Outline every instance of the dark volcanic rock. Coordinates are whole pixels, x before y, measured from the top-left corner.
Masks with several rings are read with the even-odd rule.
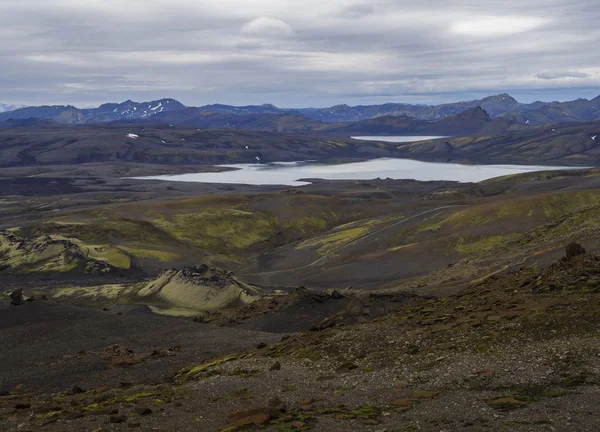
[[[23,409],[27,409],[31,408],[31,403],[26,401],[19,401],[15,403],[14,407],[19,410]]]
[[[565,249],[566,249],[566,259],[570,259],[577,256],[584,255],[586,254],[586,250],[578,243],[572,243],[568,245],[567,245]]]
[[[147,407],[141,406],[135,408],[134,411],[137,415],[144,416],[146,416],[152,414],[152,409],[151,409]]]
[[[79,386],[75,385],[74,387],[73,385],[72,392],[74,394],[78,394],[85,393],[85,390],[83,389]]]
[[[11,304],[17,306],[22,305],[24,302],[23,292],[22,288],[21,288],[12,292],[10,295],[11,300]]]
[[[110,418],[110,423],[125,423],[127,420],[127,416],[123,415],[112,415]]]
[[[80,411],[68,411],[67,413],[66,411],[63,415],[66,420],[74,420],[82,417],[85,415]]]
[[[270,399],[267,406],[246,410],[235,412],[229,415],[227,419],[227,428],[233,429],[251,426],[263,426],[268,424],[272,420],[280,417],[282,413],[286,411],[286,405],[280,398],[276,397]]]
[[[346,373],[358,368],[359,367],[355,364],[351,362],[345,362],[341,364],[336,370],[341,373]]]

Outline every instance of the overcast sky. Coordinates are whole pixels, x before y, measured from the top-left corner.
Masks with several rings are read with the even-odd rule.
[[[217,102],[237,105],[271,103],[284,107],[327,106],[340,103],[365,104],[388,102],[436,103],[477,98],[507,91],[523,102],[535,100],[563,100],[600,95],[600,8],[596,0],[293,0],[0,0],[0,103],[42,104],[71,103],[82,107],[130,99],[142,101],[171,96],[190,106]]]

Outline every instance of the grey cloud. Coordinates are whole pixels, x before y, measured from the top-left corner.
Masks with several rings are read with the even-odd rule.
[[[567,78],[589,78],[590,74],[584,72],[570,71],[556,71],[554,72],[544,72],[537,74],[537,77],[544,80],[553,80]]]
[[[354,19],[360,18],[375,13],[375,6],[369,3],[356,3],[343,7],[340,14],[343,17]]]
[[[190,105],[217,102],[239,104],[271,102],[283,106],[316,106],[391,101],[442,102],[513,90],[524,100],[564,98],[568,95],[593,97],[600,92],[600,58],[594,54],[600,40],[600,30],[596,26],[600,11],[590,0],[505,1],[439,0],[418,3],[402,0],[344,0],[291,2],[284,0],[148,0],[144,2],[47,0],[2,0],[0,19],[0,65],[0,103],[54,103],[95,104],[110,101],[175,97]],[[451,31],[455,23],[462,23],[467,32]],[[502,25],[492,33],[487,26]]]

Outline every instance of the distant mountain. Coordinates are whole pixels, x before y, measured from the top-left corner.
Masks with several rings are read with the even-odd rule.
[[[558,125],[549,125],[530,127],[498,136],[446,138],[417,143],[396,143],[396,149],[405,157],[419,160],[449,162],[502,163],[513,163],[538,165],[542,164],[571,165],[600,165],[600,121],[586,123],[565,123]]]
[[[17,110],[0,113],[0,121],[15,120],[21,120],[33,118],[46,119],[56,119],[57,122],[61,116],[65,117],[67,113],[77,111],[77,108],[70,106],[40,106],[38,107],[28,107],[17,109]]]
[[[478,100],[446,104],[430,107],[419,113],[418,118],[426,120],[436,120],[444,118],[451,115],[455,115],[473,108],[480,107],[488,113],[492,117],[498,117],[510,111],[517,109],[523,105],[507,94],[498,94],[500,95],[491,96]]]
[[[493,120],[488,113],[480,107],[476,107],[438,121],[426,121],[407,116],[383,116],[355,122],[327,123],[295,114],[255,114],[247,115],[225,114],[217,114],[202,111],[202,108],[190,108],[158,114],[148,121],[166,123],[186,127],[194,127],[291,133],[313,133],[343,136],[364,134],[383,135],[495,135],[527,127],[516,122],[499,118]]]
[[[345,122],[365,120],[385,116],[407,116],[423,120],[440,120],[448,116],[454,115],[479,106],[488,112],[494,118],[515,109],[521,105],[508,94],[502,94],[478,100],[452,103],[434,106],[402,104],[391,104],[359,106],[338,105],[330,108],[316,109],[301,109],[296,111],[308,117],[327,122]]]
[[[93,109],[83,110],[84,118],[85,123],[105,123],[113,121],[137,119],[144,119],[149,118],[159,113],[179,110],[185,108],[183,104],[173,99],[162,99],[157,101],[137,103],[130,100],[119,104],[111,103],[101,105],[99,108]]]
[[[529,106],[533,109],[520,109],[511,111],[503,117],[526,124],[541,124],[554,123],[577,122],[587,122],[600,119],[600,95],[592,100],[582,99],[566,102],[551,102],[549,103],[537,102]]]
[[[130,101],[104,104],[97,108],[83,109],[68,105],[29,107],[3,112],[0,104],[0,120],[36,118],[49,119],[66,124],[94,124],[118,122],[135,122],[139,121],[166,122],[174,124],[254,130],[285,131],[297,132],[331,128],[322,124],[354,123],[385,117],[397,117],[401,123],[407,123],[406,117],[426,122],[439,121],[479,107],[493,119],[504,118],[509,121],[530,125],[569,122],[587,122],[600,119],[600,96],[592,100],[582,99],[566,102],[534,102],[530,104],[522,104],[506,93],[480,99],[437,105],[416,105],[397,103],[358,106],[338,105],[327,108],[315,108],[283,109],[270,104],[241,106],[214,104],[197,107],[187,107],[172,98],[140,103]],[[381,120],[378,124],[389,124],[393,120]],[[370,126],[375,127],[379,122],[372,122]]]
[[[458,102],[439,105],[417,105],[398,103],[390,103],[379,105],[362,105],[356,106],[340,105],[324,108],[312,108],[282,109],[270,104],[236,107],[236,106],[217,104],[198,107],[199,112],[217,114],[240,115],[275,114],[284,115],[298,115],[323,122],[328,123],[356,122],[380,117],[391,116],[399,117],[404,116],[430,121],[441,120],[449,116],[455,115],[479,106],[493,118],[497,118],[515,112],[529,112],[547,106],[546,102],[535,102],[531,104],[522,104],[506,93],[475,100]],[[510,119],[518,121],[515,117]]]
[[[24,107],[23,105],[1,104],[0,102],[0,113],[8,111],[12,111]]]
[[[0,121],[13,120],[21,120],[31,118],[49,119],[66,124],[94,124],[136,119],[141,120],[149,118],[158,113],[182,109],[186,107],[182,104],[174,99],[162,99],[157,101],[138,103],[129,100],[120,104],[112,103],[102,105],[98,108],[86,109],[80,109],[73,106],[46,106],[22,108],[12,111],[0,113]]]
[[[333,125],[308,118],[304,116],[293,114],[270,114],[272,113],[238,115],[230,113],[216,113],[203,111],[203,108],[186,108],[181,110],[158,114],[151,119],[152,122],[160,122],[167,123],[179,126],[191,126],[207,128],[245,130],[294,133],[303,132],[312,132],[331,129]]]
[[[367,134],[383,135],[438,135],[461,136],[493,136],[528,127],[516,122],[500,118],[494,119],[482,108],[478,106],[454,115],[448,116],[438,121],[426,121],[404,116],[385,116],[353,123],[343,123],[330,132],[347,135]]]
[[[287,112],[287,110],[282,109],[270,104],[265,104],[258,106],[254,105],[237,107],[228,105],[216,104],[200,106],[198,109],[203,112],[209,112],[217,114],[249,115],[256,114],[281,114]]]
[[[288,111],[297,113],[313,119],[328,122],[353,122],[370,119],[383,116],[408,116],[418,118],[420,112],[428,107],[424,105],[416,105],[404,104],[389,103],[381,105],[371,105],[359,106],[337,105],[332,107],[316,109],[314,108],[291,110]]]
[[[406,116],[422,120],[439,120],[479,106],[485,110],[494,118],[524,106],[507,94],[485,97],[484,99],[433,106],[396,103],[358,106],[338,105],[327,108],[282,109],[270,104],[241,106],[214,104],[197,107],[194,112],[187,112],[187,116],[205,113],[240,116],[265,114],[301,116],[313,120],[329,123],[354,122],[387,116]],[[52,119],[65,124],[92,124],[136,120],[148,120],[157,114],[184,109],[184,105],[174,99],[163,99],[158,101],[139,103],[128,101],[118,104],[105,104],[95,109],[81,109],[71,106],[47,106],[24,108],[9,112],[0,113],[0,120],[21,119],[35,117]]]

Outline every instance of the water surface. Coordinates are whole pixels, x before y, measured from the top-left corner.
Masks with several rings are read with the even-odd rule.
[[[429,140],[443,138],[447,138],[444,136],[354,136],[350,138],[358,140],[376,141],[391,142],[399,143],[408,142],[412,142]]]
[[[279,185],[302,186],[310,183],[299,179],[360,180],[369,180],[377,178],[412,179],[424,181],[435,180],[446,180],[462,182],[476,182],[499,176],[537,171],[563,169],[572,167],[509,165],[465,165],[453,163],[435,163],[423,162],[405,159],[383,158],[366,161],[338,164],[326,164],[310,162],[280,162],[265,164],[231,164],[222,166],[236,168],[238,170],[215,173],[197,173],[143,177],[136,177],[140,179],[154,179],[174,181],[214,183],[246,184],[255,185]]]

